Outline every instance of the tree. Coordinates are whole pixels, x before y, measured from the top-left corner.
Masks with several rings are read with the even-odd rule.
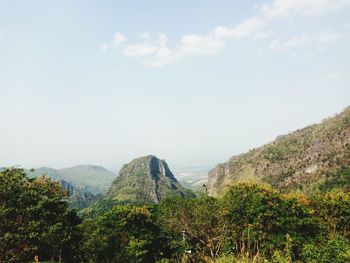
[[[180,197],[173,197],[162,202],[159,208],[159,221],[162,228],[171,236],[173,243],[177,241],[178,247],[181,251],[176,251],[178,255],[183,255],[184,252],[190,250],[198,260],[215,260],[223,249],[227,238],[227,222],[223,221],[222,210],[217,199],[210,197],[204,195],[195,199]]]
[[[336,235],[331,235],[328,240],[320,244],[309,244],[305,245],[304,249],[303,256],[306,262],[315,263],[341,263],[350,262],[350,243],[347,239],[342,236]]]
[[[137,206],[125,205],[123,206],[115,206],[112,210],[97,218],[95,222],[91,220],[85,220],[83,224],[85,231],[85,237],[84,250],[86,254],[88,262],[99,262],[103,263],[122,262],[154,262],[160,252],[162,246],[158,239],[158,234],[159,230],[152,220],[150,209],[145,206],[139,207]]]
[[[230,224],[230,233],[232,245],[236,253],[249,253],[251,256],[261,252],[267,256],[271,256],[274,250],[282,250],[286,245],[288,241],[287,234],[293,241],[293,245],[294,251],[297,255],[303,243],[313,238],[316,234],[317,226],[313,220],[310,211],[306,206],[299,203],[297,199],[284,196],[279,193],[268,186],[248,183],[243,183],[232,186],[225,195],[222,200],[225,212],[225,218]]]
[[[69,211],[65,199],[65,194],[61,189],[57,183],[52,182],[49,178],[43,177],[33,179],[29,179],[26,175],[23,169],[11,168],[13,169],[4,169],[0,174],[0,262],[27,262],[34,259],[34,255],[38,255],[40,260],[46,260],[54,258],[61,260],[67,260],[74,263],[77,259],[77,248],[79,241],[79,233],[76,226],[81,222],[74,211]]]
[[[313,196],[311,206],[315,212],[315,216],[319,217],[324,224],[326,228],[328,228],[327,232],[334,234],[339,234],[344,236],[350,239],[350,192],[344,192],[340,190],[333,190],[333,191],[325,193],[321,195],[317,195]]]
[[[343,189],[349,191],[350,191],[350,168],[348,167],[341,167],[339,170],[334,173],[332,173],[326,174],[327,178],[326,179],[320,186],[320,190],[325,192],[328,191],[335,189]]]

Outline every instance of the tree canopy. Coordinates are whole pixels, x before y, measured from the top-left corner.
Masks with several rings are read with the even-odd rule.
[[[34,255],[39,255],[39,259],[56,259],[75,260],[77,247],[76,240],[80,238],[76,227],[81,221],[74,211],[68,209],[65,199],[66,195],[61,189],[58,184],[45,177],[41,177],[33,179],[29,179],[22,169],[11,168],[3,170],[0,174],[0,262],[27,262],[34,259]]]
[[[67,194],[57,184],[45,176],[30,180],[22,169],[13,168],[0,171],[0,262],[33,262],[35,255],[42,261],[75,263],[79,262],[113,263],[118,262],[284,262],[350,262],[350,192],[343,188],[338,187],[330,191],[324,189],[310,196],[299,194],[284,194],[266,185],[250,183],[241,183],[231,186],[222,198],[215,198],[202,194],[196,198],[176,196],[169,197],[157,205],[150,205],[130,203],[119,203],[112,200],[104,200],[90,207],[89,213],[82,213],[80,217],[66,205]]]

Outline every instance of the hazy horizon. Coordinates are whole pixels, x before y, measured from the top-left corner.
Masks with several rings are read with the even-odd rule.
[[[150,2],[124,1],[105,2],[86,0],[50,2],[46,1],[0,0],[0,166],[20,165],[28,168],[45,166],[61,168],[82,164],[100,165],[114,170],[140,156],[153,154],[174,166],[214,165],[225,161],[232,156],[269,142],[278,136],[318,122],[339,112],[350,104],[350,0],[303,1],[281,0],[245,1],[193,1],[180,4],[158,0]]]

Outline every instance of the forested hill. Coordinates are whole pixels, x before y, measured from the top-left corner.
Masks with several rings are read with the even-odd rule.
[[[235,156],[226,162],[218,165],[210,172],[208,177],[209,181],[208,186],[211,195],[221,195],[225,192],[226,186],[239,182],[248,180],[267,183],[281,190],[294,190],[298,189],[306,192],[335,178],[343,168],[350,166],[350,106],[341,113],[318,124],[312,125],[284,136],[280,136],[274,141],[261,147],[251,150],[247,153]]]

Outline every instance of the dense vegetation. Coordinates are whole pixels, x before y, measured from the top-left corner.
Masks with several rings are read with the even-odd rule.
[[[79,249],[78,244],[82,238],[78,226],[81,221],[74,211],[69,210],[65,201],[66,195],[61,189],[58,183],[54,183],[48,177],[42,177],[34,179],[29,179],[22,169],[4,169],[0,174],[0,262],[27,262],[34,259],[34,255],[39,255],[41,259],[52,259],[59,260],[63,258],[66,262],[73,262],[78,260]]]
[[[148,205],[101,203],[102,207],[95,207],[98,213],[79,218],[74,210],[68,210],[65,193],[61,191],[59,185],[44,177],[29,179],[22,169],[4,169],[0,174],[0,262],[32,262],[37,254],[40,261],[87,262],[231,262],[350,262],[350,193],[348,187],[344,187],[343,181],[348,182],[350,171],[346,167],[339,171],[339,181],[325,181],[319,191],[310,196],[299,194],[283,194],[266,185],[243,183],[231,186],[223,197],[219,199],[204,195],[194,198],[175,196],[169,198],[156,205]]]

